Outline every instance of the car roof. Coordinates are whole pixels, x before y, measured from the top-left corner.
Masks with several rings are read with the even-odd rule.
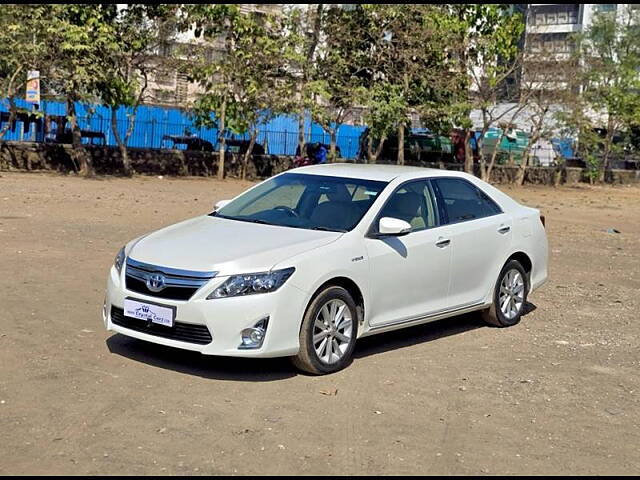
[[[294,173],[299,173],[340,177],[389,182],[399,177],[403,180],[409,180],[413,178],[418,178],[444,176],[467,176],[464,173],[455,171],[411,166],[368,164],[342,163],[332,163],[328,164],[314,165],[296,168],[288,171]]]

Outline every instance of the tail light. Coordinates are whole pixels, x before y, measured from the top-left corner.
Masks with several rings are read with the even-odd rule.
[[[546,221],[545,216],[541,214],[540,216],[540,220],[544,228],[545,227],[546,229]]]

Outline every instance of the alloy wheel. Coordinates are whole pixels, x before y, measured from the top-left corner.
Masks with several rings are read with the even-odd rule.
[[[525,283],[521,273],[515,269],[511,269],[504,275],[500,285],[499,303],[500,309],[505,318],[510,320],[514,318],[519,314],[524,302],[524,295]]]
[[[352,338],[353,326],[353,321],[350,310],[346,303],[342,300],[338,299],[333,299],[329,301],[319,310],[314,322],[313,335],[313,343],[315,351],[319,359],[327,364],[332,364],[338,362],[344,355],[348,348]]]

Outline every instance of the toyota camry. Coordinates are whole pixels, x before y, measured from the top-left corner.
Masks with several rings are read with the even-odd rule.
[[[172,225],[128,242],[119,252],[109,273],[102,318],[107,329],[127,336],[208,355],[251,357],[290,356],[297,368],[315,374],[327,374],[343,368],[349,363],[358,338],[476,311],[491,325],[504,328],[519,323],[529,294],[547,280],[547,247],[543,215],[538,210],[523,206],[499,190],[473,176],[458,172],[410,167],[345,164],[306,166],[285,172],[257,184],[230,201],[219,201],[211,213]]]

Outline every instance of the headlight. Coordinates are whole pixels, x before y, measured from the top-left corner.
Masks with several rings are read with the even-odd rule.
[[[125,260],[125,249],[126,248],[122,247],[116,256],[114,260],[114,265],[119,275],[121,272],[121,270]]]
[[[220,286],[213,291],[206,299],[222,298],[272,292],[276,290],[285,283],[285,282],[294,272],[296,268],[291,267],[289,268],[263,273],[249,274],[231,276]]]

